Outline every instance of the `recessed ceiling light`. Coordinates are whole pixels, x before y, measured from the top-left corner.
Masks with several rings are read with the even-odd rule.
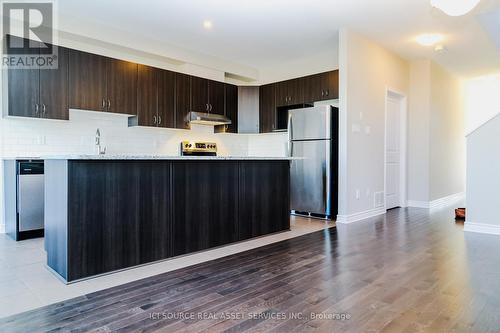
[[[420,45],[425,46],[431,46],[443,41],[444,37],[440,34],[422,34],[418,36],[415,39]]]
[[[476,7],[481,0],[430,0],[431,6],[435,7],[441,10],[445,13],[450,16],[461,16],[466,14]]]
[[[203,27],[206,29],[211,29],[213,25],[211,21],[209,20],[205,20],[203,23]]]

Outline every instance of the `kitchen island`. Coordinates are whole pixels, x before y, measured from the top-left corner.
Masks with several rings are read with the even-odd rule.
[[[62,156],[45,158],[45,231],[48,266],[66,282],[72,282],[94,276],[252,238],[290,229],[289,204],[290,175],[289,158],[131,156]]]

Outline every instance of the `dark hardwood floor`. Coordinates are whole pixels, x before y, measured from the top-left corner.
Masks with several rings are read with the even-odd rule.
[[[422,209],[396,209],[379,218],[318,232],[267,246],[101,291],[0,320],[0,332],[83,331],[105,331],[227,332],[298,332],[307,331],[330,332],[500,332],[500,237],[462,232],[463,226],[454,222],[451,209],[432,213]],[[334,318],[320,318],[320,314]]]

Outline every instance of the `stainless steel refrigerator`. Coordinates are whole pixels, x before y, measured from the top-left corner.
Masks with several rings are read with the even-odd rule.
[[[338,190],[338,109],[331,106],[317,106],[309,108],[290,110],[288,117],[289,156],[298,158],[291,161],[291,208],[293,213],[325,218],[336,218],[338,206],[337,194]]]

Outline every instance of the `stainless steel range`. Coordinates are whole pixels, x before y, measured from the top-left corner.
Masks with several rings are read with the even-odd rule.
[[[181,156],[217,156],[217,147],[216,143],[206,142],[199,142],[185,141],[181,141]]]

